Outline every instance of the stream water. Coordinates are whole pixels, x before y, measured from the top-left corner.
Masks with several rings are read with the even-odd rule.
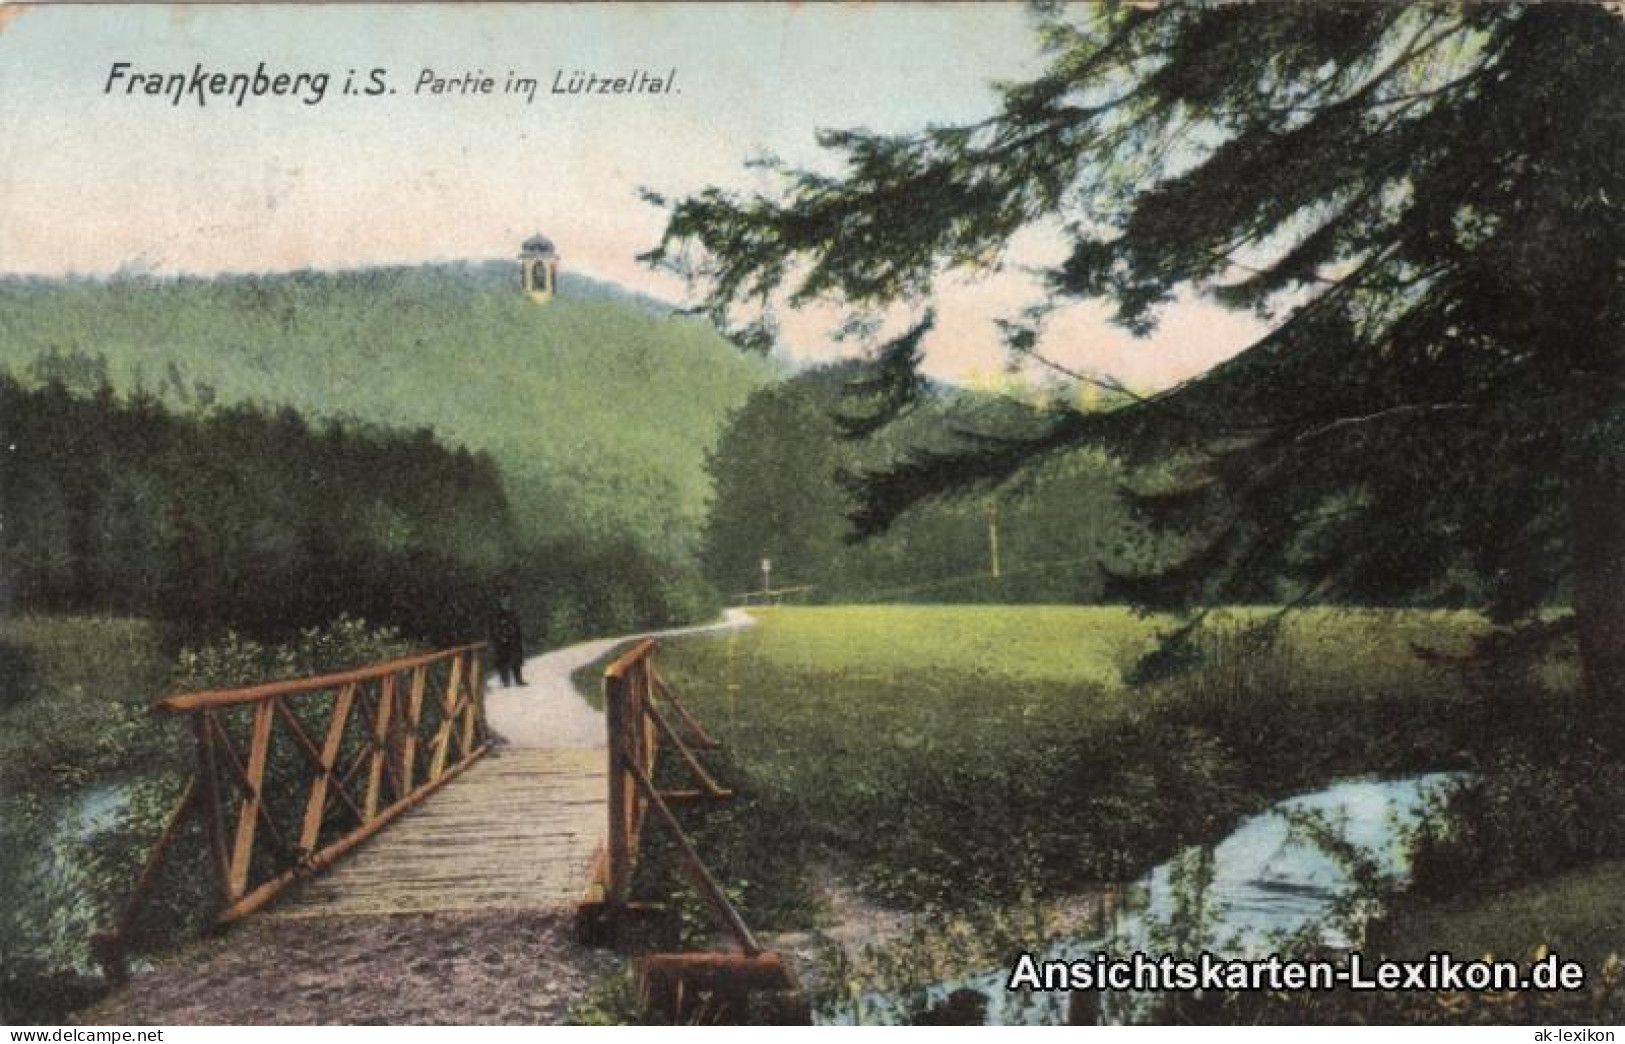
[[[1306,831],[1293,828],[1293,821],[1307,814],[1329,827],[1381,872],[1403,878],[1407,868],[1403,840],[1421,816],[1430,795],[1457,776],[1451,773],[1433,773],[1397,779],[1345,781],[1282,801],[1245,821],[1216,846],[1187,850],[1156,868],[1129,890],[1132,900],[1116,913],[1108,930],[1098,936],[1064,939],[1037,956],[1041,960],[1076,960],[1104,950],[1118,955],[1158,949],[1158,940],[1174,925],[1199,928],[1199,937],[1184,936],[1185,947],[1232,957],[1262,956],[1274,951],[1277,939],[1309,933],[1328,947],[1345,948],[1352,944],[1331,915],[1356,887],[1344,865]],[[929,986],[925,1006],[941,1004],[956,990],[972,989],[986,997],[988,1024],[1063,1024],[1069,999],[1065,992],[1005,991],[1010,969],[998,968]],[[871,992],[850,1008],[825,1016],[828,1022],[894,1023],[904,1021],[912,1008],[902,999]],[[1120,1021],[1132,1015],[1133,998],[1107,997],[1106,1019]]]
[[[13,903],[31,903],[38,918],[31,941],[42,961],[62,971],[85,974],[95,971],[86,942],[91,932],[100,927],[91,897],[84,859],[87,845],[94,845],[99,834],[118,826],[125,818],[132,796],[132,780],[116,777],[83,790],[64,803],[49,823],[20,884],[23,894],[13,897]]]
[[[118,779],[99,784],[84,791],[65,809],[58,820],[53,840],[59,847],[86,840],[118,823],[129,804],[131,796],[129,780]]]

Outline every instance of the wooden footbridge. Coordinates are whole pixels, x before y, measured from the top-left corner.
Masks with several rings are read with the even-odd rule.
[[[579,903],[587,886],[588,874],[605,829],[606,755],[604,749],[552,749],[518,750],[496,748],[452,785],[327,873],[303,883],[269,912],[271,916],[294,917],[556,908]]]
[[[712,877],[680,826],[673,805],[726,801],[732,794],[709,774],[697,752],[717,746],[657,672],[657,642],[646,638],[611,664],[602,677],[605,708],[602,744],[518,747],[503,744],[487,722],[482,644],[466,646],[319,677],[167,697],[153,705],[154,712],[190,718],[198,763],[135,885],[119,924],[92,940],[99,959],[115,982],[127,978],[125,953],[141,944],[144,911],[166,872],[208,871],[216,898],[215,917],[223,926],[256,913],[277,918],[350,917],[465,911],[572,909],[583,943],[612,944],[634,910],[633,875],[647,822],[668,833],[691,885],[714,911],[724,947],[710,952],[636,955],[648,1003],[683,1020],[739,1018],[759,993],[771,993],[779,1020],[800,1021],[806,1012],[793,976],[774,953],[766,952]]]

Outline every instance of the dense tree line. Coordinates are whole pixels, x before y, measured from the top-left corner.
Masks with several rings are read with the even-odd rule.
[[[760,559],[771,559],[775,587],[815,585],[803,598],[814,601],[1038,602],[1071,603],[1099,601],[1104,592],[1103,564],[1149,563],[1169,551],[1134,522],[1117,496],[1123,470],[1099,453],[1082,452],[1052,463],[1017,487],[926,504],[907,514],[886,535],[853,543],[849,518],[859,504],[846,479],[941,437],[942,429],[971,424],[1017,434],[1040,422],[1042,407],[1032,402],[942,386],[932,387],[926,405],[907,421],[860,439],[852,426],[867,389],[867,368],[848,361],[814,369],[758,391],[732,417],[707,463],[715,488],[702,553],[706,576],[729,593],[761,588]]]
[[[236,403],[292,407],[311,422],[335,419],[410,429],[430,424],[442,440],[490,454],[497,463],[515,521],[527,537],[580,543],[612,539],[635,542],[659,557],[694,555],[707,489],[702,460],[726,413],[776,373],[770,364],[740,356],[703,321],[569,272],[562,273],[557,299],[540,308],[519,291],[517,265],[507,262],[201,276],[34,279],[0,276],[0,369],[33,386],[54,378],[87,395],[105,381],[122,395],[143,390],[183,414]]]
[[[140,392],[121,398],[105,385],[90,395],[75,394],[57,380],[32,388],[0,377],[0,608],[12,612],[107,612],[169,620],[190,637],[228,628],[275,639],[346,614],[400,627],[418,640],[456,640],[480,636],[492,599],[504,589],[513,593],[537,640],[564,640],[596,630],[670,619],[704,608],[705,596],[684,574],[625,541],[538,543],[516,525],[496,466],[489,456],[443,445],[429,430],[401,431],[354,422],[310,423],[293,410],[237,405],[179,416]]]
[[[1047,423],[1056,406],[1039,395],[1022,398],[943,385],[930,386],[909,417],[857,438],[872,373],[862,361],[848,361],[819,367],[756,391],[732,417],[707,461],[714,491],[701,554],[706,577],[728,594],[756,591],[761,587],[760,559],[771,559],[774,587],[815,586],[795,599],[818,602],[873,601],[1005,603],[1096,603],[1124,601],[1122,576],[1154,573],[1182,561],[1204,536],[1197,519],[1197,536],[1170,533],[1145,518],[1143,500],[1134,491],[1176,481],[1182,464],[1128,463],[1088,447],[1056,455],[1000,489],[974,490],[916,503],[883,532],[860,537],[853,518],[863,513],[862,476],[974,433],[987,443],[1016,443]],[[1377,573],[1368,585],[1340,593],[1339,604],[1457,608],[1482,602],[1487,580],[1466,567],[1457,567],[1427,585],[1395,590]],[[1291,601],[1305,592],[1291,572],[1260,568],[1245,599],[1260,603]],[[995,554],[1001,575],[991,575]]]

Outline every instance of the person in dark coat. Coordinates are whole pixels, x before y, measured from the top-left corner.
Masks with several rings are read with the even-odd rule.
[[[504,686],[524,685],[523,670],[524,654],[522,630],[519,619],[512,607],[510,598],[504,594],[500,599],[490,618],[489,637],[493,652],[494,664]]]

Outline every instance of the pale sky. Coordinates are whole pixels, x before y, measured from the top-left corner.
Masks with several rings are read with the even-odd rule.
[[[812,138],[820,126],[899,131],[984,117],[995,109],[991,81],[1029,77],[1042,67],[1028,14],[1020,5],[458,5],[241,6],[0,8],[0,273],[109,273],[123,266],[201,273],[513,257],[522,238],[542,230],[558,244],[565,268],[675,300],[682,288],[634,260],[658,240],[664,216],[635,197],[641,185],[673,197],[710,185],[768,187],[744,162],[764,152],[809,166],[823,162]],[[1158,335],[1139,341],[1106,325],[1098,308],[1075,309],[1054,325],[1046,350],[1057,359],[1150,387],[1192,375],[1241,348],[1261,331],[1252,321],[1211,307],[1184,303],[1170,310]],[[1010,274],[949,288],[927,354],[928,371],[963,381],[999,371],[1003,361],[990,321],[1024,302],[1022,276]],[[105,91],[115,61],[137,74],[248,73],[329,73],[327,96],[312,106],[294,97],[196,101]],[[678,94],[552,97],[547,91],[557,73],[664,74],[675,67]],[[824,314],[783,318],[790,353],[808,359],[851,350],[823,339]],[[441,76],[489,75],[498,93],[485,97],[416,94],[425,68]],[[339,93],[350,70],[359,86],[377,66],[397,93],[372,98]],[[499,92],[511,73],[541,81],[534,102]]]

